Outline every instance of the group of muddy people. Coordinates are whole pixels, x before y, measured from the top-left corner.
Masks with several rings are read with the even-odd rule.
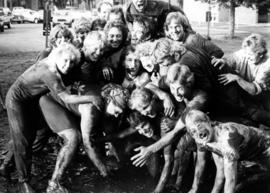
[[[21,193],[32,193],[36,191],[30,186],[32,154],[42,149],[47,143],[52,131],[63,140],[56,161],[52,176],[48,183],[47,193],[65,193],[70,191],[60,183],[63,176],[76,155],[78,147],[82,143],[86,154],[103,177],[112,175],[112,168],[105,163],[108,156],[113,156],[120,166],[128,162],[137,167],[146,166],[150,175],[156,180],[155,193],[162,193],[170,177],[175,176],[174,181],[175,186],[181,188],[185,172],[193,159],[194,179],[189,193],[199,192],[209,162],[215,161],[216,171],[212,193],[226,192],[233,193],[237,191],[241,182],[237,182],[238,168],[241,161],[248,161],[258,164],[267,175],[270,168],[270,136],[267,131],[270,126],[270,64],[265,38],[258,34],[252,34],[245,38],[236,52],[224,54],[221,48],[205,37],[194,31],[188,19],[181,9],[158,2],[143,0],[134,0],[124,7],[115,7],[107,2],[101,2],[98,8],[99,17],[93,20],[84,18],[75,19],[71,29],[61,25],[54,26],[50,34],[50,46],[38,54],[36,62],[17,78],[9,89],[5,98],[5,106],[8,116],[10,131],[10,139],[5,157],[0,168],[0,175],[8,176],[10,167],[16,167]],[[105,144],[109,144],[109,149],[105,148]]]

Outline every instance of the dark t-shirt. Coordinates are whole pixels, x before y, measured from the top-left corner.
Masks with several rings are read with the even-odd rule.
[[[189,34],[185,41],[185,45],[189,47],[191,47],[195,49],[199,49],[203,50],[210,56],[214,56],[217,58],[221,58],[224,54],[224,53],[221,48],[220,48],[211,41],[206,39],[199,34],[197,33],[193,33],[195,34]]]
[[[169,6],[168,3],[157,1],[148,1],[147,5],[143,13],[138,12],[132,2],[127,6],[126,12],[125,14],[127,22],[132,23],[133,23],[135,17],[139,16],[143,16],[149,18],[149,19],[154,25],[154,31],[158,34],[163,33],[163,26],[167,16],[168,12],[179,11],[183,13],[183,12],[180,8],[173,6]]]

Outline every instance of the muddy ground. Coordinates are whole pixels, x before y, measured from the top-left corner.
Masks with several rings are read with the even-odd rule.
[[[72,193],[149,193],[153,188],[153,182],[151,178],[144,169],[136,169],[132,167],[127,163],[127,165],[115,173],[114,178],[104,179],[100,177],[97,171],[84,155],[78,152],[78,153],[66,173],[63,183],[70,191]],[[55,142],[56,138],[52,138],[46,148],[40,153],[33,157],[33,161],[32,174],[33,178],[31,182],[37,193],[41,193],[45,192],[48,181],[52,173],[54,166],[58,148]],[[27,53],[21,53],[0,55],[0,83],[4,97],[8,88],[20,73],[21,73],[34,62],[37,52],[29,52]],[[9,131],[6,112],[0,112],[0,149],[2,153],[5,149],[5,145],[9,139]],[[13,172],[10,181],[8,181],[2,177],[0,177],[0,193],[19,193],[17,187],[16,172]],[[270,192],[269,190],[267,181],[262,181],[258,184],[252,185],[241,192],[247,193],[266,193]],[[208,192],[211,186],[211,182],[206,182],[202,187],[202,192]],[[166,187],[165,193],[180,192],[170,187]],[[213,176],[213,170],[206,170],[206,176]],[[187,175],[186,178],[187,184],[191,184],[191,175]],[[242,179],[249,175],[253,175],[253,171],[252,173],[242,175]],[[188,185],[186,185],[183,192],[187,192]],[[206,180],[212,181],[210,177]],[[192,175],[192,172],[187,173]]]

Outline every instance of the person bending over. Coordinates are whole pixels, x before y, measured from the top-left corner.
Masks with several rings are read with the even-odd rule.
[[[73,156],[75,150],[79,143],[80,136],[79,132],[80,130],[85,150],[90,159],[99,170],[102,176],[105,177],[109,175],[110,169],[106,166],[102,157],[102,144],[97,142],[97,138],[102,136],[103,131],[103,125],[100,123],[105,123],[116,127],[114,120],[119,120],[119,116],[123,114],[126,107],[128,96],[128,91],[118,85],[112,84],[108,84],[101,88],[98,92],[101,92],[101,96],[97,96],[97,91],[93,91],[93,87],[85,88],[84,93],[80,93],[84,96],[92,96],[96,101],[99,99],[99,103],[91,102],[87,104],[69,104],[65,103],[58,97],[52,94],[44,96],[42,96],[39,102],[41,109],[46,121],[52,130],[64,139],[65,143],[58,156],[54,172],[47,189],[47,193],[53,193],[64,189],[67,193],[67,189],[60,185],[59,183],[68,164]]]
[[[67,103],[73,104],[84,103],[88,103],[92,101],[92,97],[88,96],[81,96],[69,94],[65,87],[61,78],[61,74],[66,74],[78,64],[81,56],[79,50],[70,44],[65,43],[53,50],[49,56],[43,60],[40,61],[29,68],[21,75],[17,79],[10,88],[6,97],[6,104],[11,134],[11,138],[13,141],[13,147],[16,166],[19,175],[19,180],[22,184],[21,192],[34,192],[34,191],[29,184],[31,164],[32,144],[35,138],[36,129],[35,120],[40,120],[34,118],[40,113],[36,113],[38,108],[38,101],[41,96],[49,92],[53,92],[60,98]]]
[[[219,193],[221,190],[225,179],[224,193],[234,193],[235,191],[237,179],[237,164],[242,160],[254,161],[267,168],[269,174],[270,164],[270,157],[269,153],[270,149],[270,135],[263,131],[257,128],[236,123],[230,122],[223,123],[211,121],[206,114],[198,110],[190,110],[187,114],[184,120],[186,125],[187,130],[192,136],[200,147],[211,152],[215,162],[217,170],[216,177],[212,193]]]

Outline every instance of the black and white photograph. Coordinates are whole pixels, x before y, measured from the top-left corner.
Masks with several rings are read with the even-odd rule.
[[[270,193],[270,52],[270,0],[0,0],[0,193]]]

